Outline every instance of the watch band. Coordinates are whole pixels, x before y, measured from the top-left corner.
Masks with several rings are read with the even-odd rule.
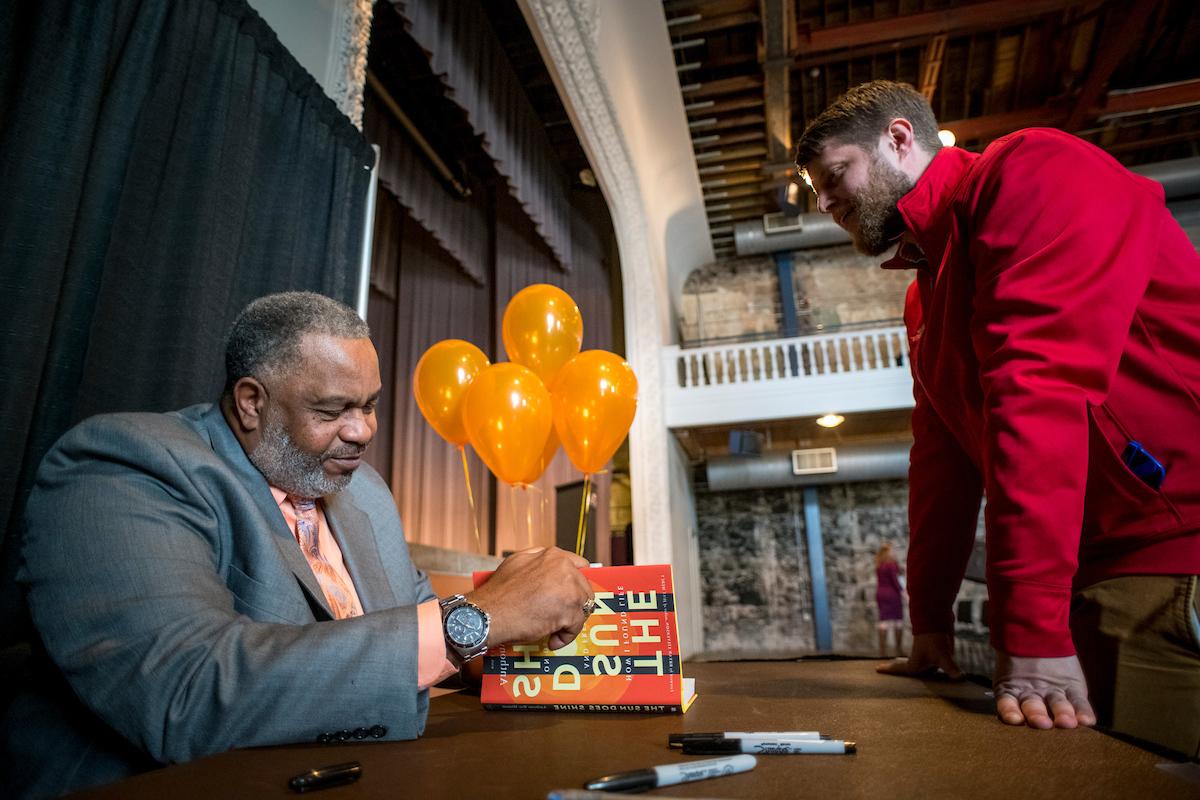
[[[467,600],[464,595],[456,594],[440,600],[439,604],[441,609],[443,628],[443,635],[447,648],[447,653],[455,664],[460,667],[465,663],[485,653],[488,649],[487,640],[490,629],[490,615],[483,609]],[[452,611],[463,606],[469,607],[479,614],[482,620],[482,633],[479,641],[472,645],[468,646],[461,645],[453,640],[446,628],[447,619]]]

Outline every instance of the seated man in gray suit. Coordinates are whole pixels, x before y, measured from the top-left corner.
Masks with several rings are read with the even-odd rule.
[[[562,550],[533,548],[507,558],[488,583],[465,598],[436,599],[426,576],[411,563],[393,498],[383,480],[360,460],[376,429],[375,406],[382,386],[366,324],[341,303],[310,293],[286,293],[258,299],[242,312],[231,330],[226,356],[227,381],[219,406],[199,405],[169,414],[116,414],[93,417],[67,433],[45,457],[27,508],[23,575],[32,617],[49,662],[34,688],[13,700],[4,722],[5,782],[18,795],[49,796],[232,748],[293,742],[415,738],[424,731],[429,687],[490,645],[549,636],[553,647],[568,644],[581,629],[593,599],[580,570],[587,562]]]

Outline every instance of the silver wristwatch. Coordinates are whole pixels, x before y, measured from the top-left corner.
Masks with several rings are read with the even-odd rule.
[[[459,666],[483,654],[487,649],[487,641],[490,629],[490,615],[478,606],[470,602],[460,593],[440,600],[444,637],[453,660],[457,661]]]

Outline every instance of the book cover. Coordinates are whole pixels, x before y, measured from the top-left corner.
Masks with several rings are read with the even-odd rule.
[[[494,647],[484,656],[481,701],[486,709],[642,713],[684,713],[695,698],[694,680],[683,678],[670,564],[592,568],[581,570],[595,593],[596,608],[574,641],[558,651],[548,650],[546,641]],[[474,573],[476,587],[492,573]]]

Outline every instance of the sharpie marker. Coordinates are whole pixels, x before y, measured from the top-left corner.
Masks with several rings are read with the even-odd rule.
[[[688,782],[744,772],[754,768],[757,762],[753,755],[735,755],[733,756],[652,767],[647,769],[601,777],[587,782],[585,789],[614,792],[636,792]]]
[[[787,732],[689,732],[669,734],[669,746],[673,748],[681,748],[686,741],[704,741],[733,739],[771,741],[816,740],[829,739],[830,737],[817,731],[789,731]]]
[[[740,753],[761,755],[780,754],[852,754],[856,752],[856,743],[851,741],[831,740],[772,740],[716,739],[710,740],[687,741],[683,742],[683,753],[712,755],[731,753]]]
[[[294,791],[301,793],[351,783],[358,780],[362,774],[362,768],[360,763],[356,761],[312,769],[293,777],[289,781],[289,787]]]

